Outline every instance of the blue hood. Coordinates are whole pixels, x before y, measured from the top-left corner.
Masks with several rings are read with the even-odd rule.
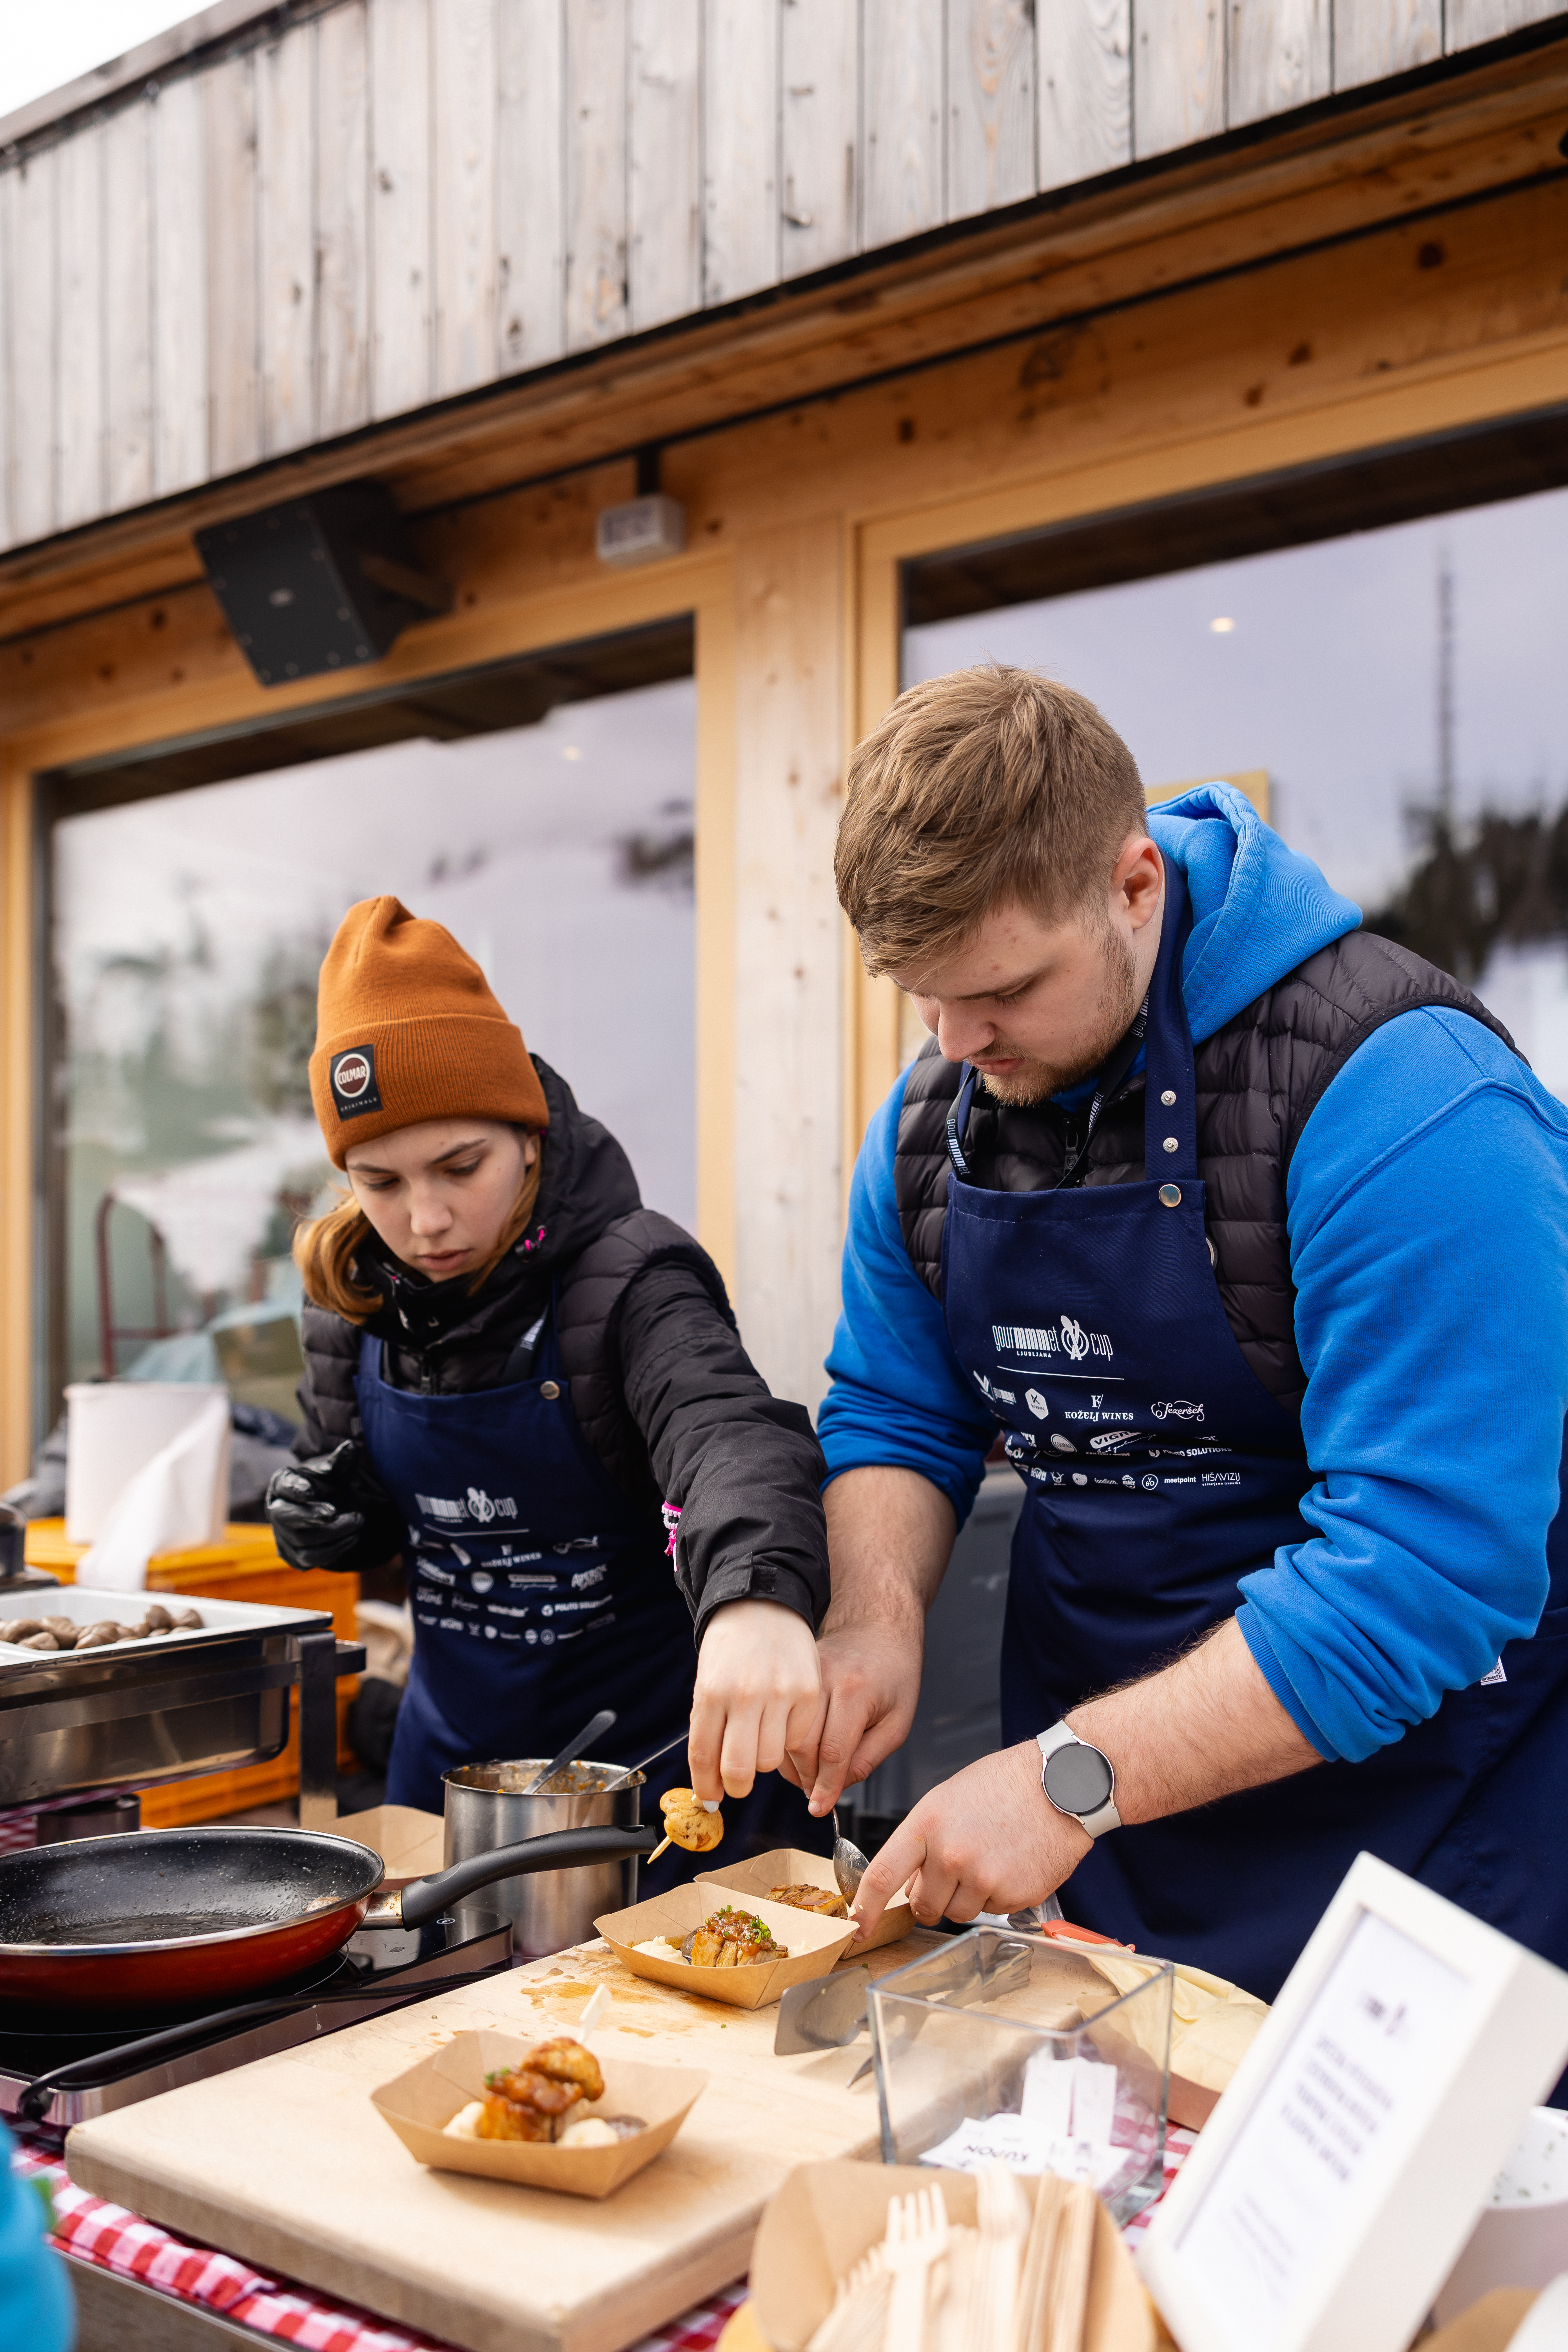
[[[1310,955],[1361,925],[1361,910],[1332,888],[1314,863],[1292,851],[1259,817],[1248,799],[1227,784],[1210,782],[1194,787],[1151,812],[1150,831],[1162,853],[1174,860],[1185,877],[1194,919],[1182,963],[1184,995],[1194,1045],[1201,1043]]]

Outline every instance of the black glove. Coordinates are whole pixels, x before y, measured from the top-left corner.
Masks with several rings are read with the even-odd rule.
[[[362,1446],[349,1439],[326,1454],[289,1465],[273,1473],[267,1490],[267,1510],[281,1556],[296,1568],[353,1570],[380,1566],[402,1551],[406,1533],[397,1506],[378,1482]]]

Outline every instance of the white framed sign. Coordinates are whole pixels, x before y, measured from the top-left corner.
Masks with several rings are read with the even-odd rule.
[[[1568,2057],[1568,1976],[1369,1853],[1354,1863],[1152,2221],[1138,2259],[1149,2289],[1184,2352],[1405,2352],[1473,2227],[1528,2110],[1550,2091]]]

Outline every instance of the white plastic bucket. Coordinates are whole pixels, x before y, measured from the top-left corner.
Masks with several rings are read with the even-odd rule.
[[[115,1381],[68,1385],[66,1391],[68,1413],[66,1509],[66,1540],[77,1544],[95,1542],[114,1503],[138,1472],[195,1420],[215,1397],[228,1397],[223,1383]],[[215,1498],[216,1522],[197,1540],[216,1540],[221,1535],[227,1507],[226,1496]]]
[[[1489,2200],[1435,2305],[1439,2326],[1459,2315],[1484,2294],[1498,2287],[1544,2287],[1568,2269],[1568,2112],[1537,2106],[1528,2114],[1514,2151],[1495,2182]]]

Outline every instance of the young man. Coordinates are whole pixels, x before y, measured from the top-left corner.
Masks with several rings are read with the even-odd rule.
[[[1014,1548],[1002,1664],[1004,1748],[929,1794],[877,1859],[857,1906],[868,1925],[910,1871],[920,1917],[1018,1910],[1071,1879],[1069,1916],[1108,1934],[1207,1967],[1271,1999],[1357,1851],[1369,1848],[1560,1963],[1568,1965],[1568,1882],[1557,1863],[1556,1802],[1568,1774],[1568,1542],[1559,1511],[1568,1368],[1568,1120],[1478,1001],[1446,974],[1359,929],[1360,914],[1226,787],[1205,785],[1149,814],[1131,754],[1086,700],[1032,674],[993,667],[911,688],[855,755],[836,872],[868,966],[907,989],[933,1036],[872,1121],[856,1170],[831,1391],[821,1412],[834,1596],[821,1641],[826,1717],[816,1748],[795,1759],[820,1813],[902,1741],[920,1686],[923,1620],[999,1427],[1027,1490]]]

